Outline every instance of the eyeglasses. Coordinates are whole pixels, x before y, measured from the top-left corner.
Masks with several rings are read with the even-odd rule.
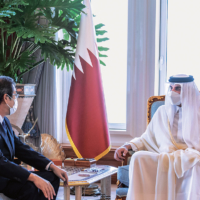
[[[181,91],[181,86],[180,85],[174,86],[174,87],[170,85],[170,91],[174,88],[175,91]]]
[[[16,94],[11,95],[14,96],[16,97],[14,98],[18,98],[19,96],[20,95],[16,93]],[[7,94],[11,99],[13,98],[11,97]]]
[[[13,97],[14,95],[17,99],[19,96],[19,94],[15,93],[17,94],[13,94]]]

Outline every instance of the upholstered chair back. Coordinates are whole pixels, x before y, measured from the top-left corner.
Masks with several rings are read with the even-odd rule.
[[[165,95],[161,95],[163,96],[153,96],[148,99],[147,106],[147,124],[149,124],[149,123],[156,111],[159,107],[160,106],[165,104]]]

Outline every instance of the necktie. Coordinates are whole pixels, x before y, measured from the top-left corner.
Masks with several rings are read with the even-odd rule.
[[[3,120],[2,125],[3,128],[6,134],[7,131],[7,128],[5,122],[5,120]]]
[[[3,120],[2,124],[3,130],[4,128],[4,132],[3,135],[4,133],[4,138],[7,145],[9,149],[11,156],[12,159],[12,150],[10,138],[9,133],[7,126],[5,122],[5,120]]]

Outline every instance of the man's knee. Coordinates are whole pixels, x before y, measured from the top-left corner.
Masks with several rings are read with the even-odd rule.
[[[58,190],[60,183],[60,179],[51,171],[35,171],[37,172],[33,172],[42,178],[50,182],[52,186],[53,186],[56,193],[58,192]]]
[[[51,183],[54,188],[56,193],[57,193],[60,183],[60,178],[53,173],[54,172],[50,172],[49,171],[47,180]]]
[[[25,184],[25,188],[22,188],[30,192],[30,193],[34,193],[37,189],[38,191],[38,189],[33,182],[27,181]]]
[[[58,184],[60,183],[60,178],[53,173],[54,172],[49,172],[49,180],[48,181],[52,183],[54,182]]]
[[[59,186],[60,184],[60,178],[54,174],[54,180],[55,184]]]
[[[39,193],[39,190],[38,189],[33,182],[27,181],[24,186],[24,188],[23,186],[19,192],[18,191],[19,197],[18,195],[17,199],[25,199],[34,200],[38,197]]]
[[[139,151],[135,153],[134,153],[131,158],[131,162],[135,164],[133,165],[137,164],[142,165],[140,164],[145,164],[145,165],[149,163],[147,162],[154,161],[152,162],[157,162],[159,154],[158,156],[158,154],[146,151]]]
[[[134,160],[135,162],[139,162],[137,161],[145,159],[146,155],[143,151],[139,151],[137,152],[132,155],[131,161],[132,160]]]
[[[59,180],[59,178],[51,171],[39,171],[37,172],[33,172],[36,174],[46,180],[50,182],[54,182]]]

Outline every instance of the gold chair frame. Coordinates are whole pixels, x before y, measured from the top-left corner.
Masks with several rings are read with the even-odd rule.
[[[154,102],[161,101],[165,101],[165,95],[160,95],[162,96],[152,96],[148,99],[147,106],[147,125],[148,125],[151,119],[151,107]]]

